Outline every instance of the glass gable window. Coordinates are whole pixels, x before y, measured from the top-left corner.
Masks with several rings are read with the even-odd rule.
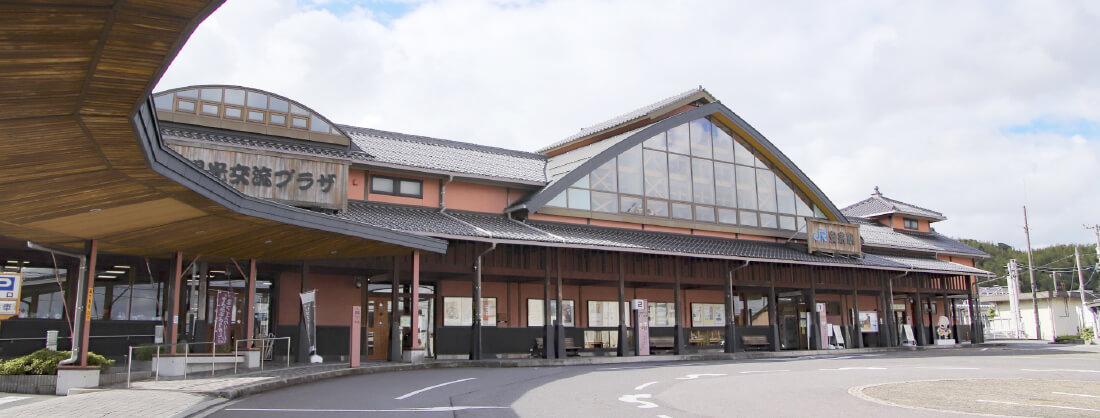
[[[750,145],[733,132],[702,118],[662,132],[606,162],[581,178],[546,205],[601,213],[650,217],[698,224],[705,223],[791,231],[804,230],[806,217],[824,217],[785,177],[772,169],[755,153]]]
[[[154,99],[157,110],[196,114],[209,118],[242,120],[255,124],[269,125],[343,136],[341,132],[318,115],[310,112],[286,100],[264,92],[247,89],[215,86],[175,90],[157,94]],[[298,117],[288,117],[288,114],[301,115]]]

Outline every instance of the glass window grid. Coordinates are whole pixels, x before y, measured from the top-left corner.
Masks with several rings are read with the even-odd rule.
[[[762,161],[740,137],[706,119],[698,119],[657,135],[643,142],[641,149],[652,157],[657,151],[665,155],[664,175],[667,180],[672,170],[669,154],[673,154],[681,162],[686,162],[688,191],[680,191],[676,197],[688,197],[692,200],[675,199],[670,192],[664,196],[655,196],[648,192],[649,182],[643,182],[643,195],[617,193],[618,199],[606,199],[608,206],[619,206],[618,214],[655,217],[678,220],[796,231],[804,230],[806,217],[824,217],[817,208],[808,204],[804,198],[767,164]],[[614,213],[607,205],[597,209],[592,195],[621,184],[616,156],[597,169],[615,174],[616,179],[604,180],[603,186],[594,186],[587,175],[552,200],[548,205],[597,212]],[[732,201],[732,207],[717,201],[715,163],[732,166],[734,171],[732,193],[725,201]],[[750,182],[753,208],[740,208],[736,189],[737,167],[754,175]],[[714,153],[714,138],[722,136],[731,138],[733,155]],[[693,174],[696,163],[702,167],[711,166],[709,179],[696,179]],[[771,189],[762,196],[757,174],[768,173],[770,179],[762,182]],[[690,132],[702,132],[706,137],[699,141],[692,141]],[[568,196],[577,196],[588,201],[570,205]],[[695,193],[694,188],[707,186],[708,182],[712,193]],[[677,136],[678,147],[668,146],[669,137]],[[767,197],[766,211],[759,210],[759,202]],[[795,208],[779,201],[793,197]],[[643,156],[640,176],[645,177],[645,156]],[[710,145],[710,151],[699,149],[701,143]],[[680,208],[681,217],[673,216],[674,208]],[[707,214],[702,217],[682,214],[697,214],[701,210]],[[668,180],[664,186],[670,189],[672,181]],[[700,157],[708,154],[710,158]]]
[[[423,198],[422,180],[417,180],[379,175],[371,175],[370,187],[369,189],[370,193],[377,194],[416,198]],[[407,182],[416,183],[415,189],[419,192],[415,193],[411,193],[403,192],[406,188],[401,185]],[[388,181],[390,186],[388,191],[380,185]],[[375,179],[379,180],[379,188],[376,188]]]
[[[336,135],[341,135],[336,127],[323,120],[319,115],[310,113],[301,107],[291,104],[287,101],[264,93],[240,89],[213,88],[187,89],[154,97],[156,108],[162,110],[173,110],[177,112],[194,114],[225,119],[242,120],[250,122]],[[250,112],[259,112],[252,115],[262,115],[262,117],[249,117]],[[234,109],[227,113],[226,109]]]

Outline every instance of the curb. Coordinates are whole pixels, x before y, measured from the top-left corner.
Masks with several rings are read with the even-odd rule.
[[[236,387],[206,392],[192,392],[199,394],[230,400],[291,386],[335,378],[392,372],[465,367],[489,368],[537,367],[583,366],[590,365],[654,362],[687,361],[710,361],[771,358],[800,358],[824,355],[836,355],[870,353],[961,349],[1007,345],[992,343],[973,345],[902,347],[878,347],[837,350],[808,350],[785,352],[766,351],[731,353],[707,353],[679,355],[615,357],[588,357],[557,359],[531,359],[459,360],[409,364],[399,364],[352,368],[343,368],[268,380]]]

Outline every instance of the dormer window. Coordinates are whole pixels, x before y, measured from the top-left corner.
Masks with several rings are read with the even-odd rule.
[[[909,229],[918,230],[919,228],[919,222],[915,219],[907,218],[903,218],[903,225],[905,229]]]
[[[373,193],[416,198],[422,198],[422,182],[418,180],[405,179],[375,175],[371,177],[371,184],[370,191]]]

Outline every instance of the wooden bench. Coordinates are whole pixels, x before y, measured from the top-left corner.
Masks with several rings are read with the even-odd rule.
[[[579,351],[582,347],[576,345],[573,337],[565,337],[565,349],[567,356],[575,356],[579,355]],[[544,349],[544,339],[538,336],[535,340],[535,345],[532,349],[532,356],[537,358],[539,357],[543,357]]]
[[[746,350],[751,347],[755,349],[770,349],[771,345],[769,341],[767,336],[757,335],[743,335],[741,337],[742,343]]]

